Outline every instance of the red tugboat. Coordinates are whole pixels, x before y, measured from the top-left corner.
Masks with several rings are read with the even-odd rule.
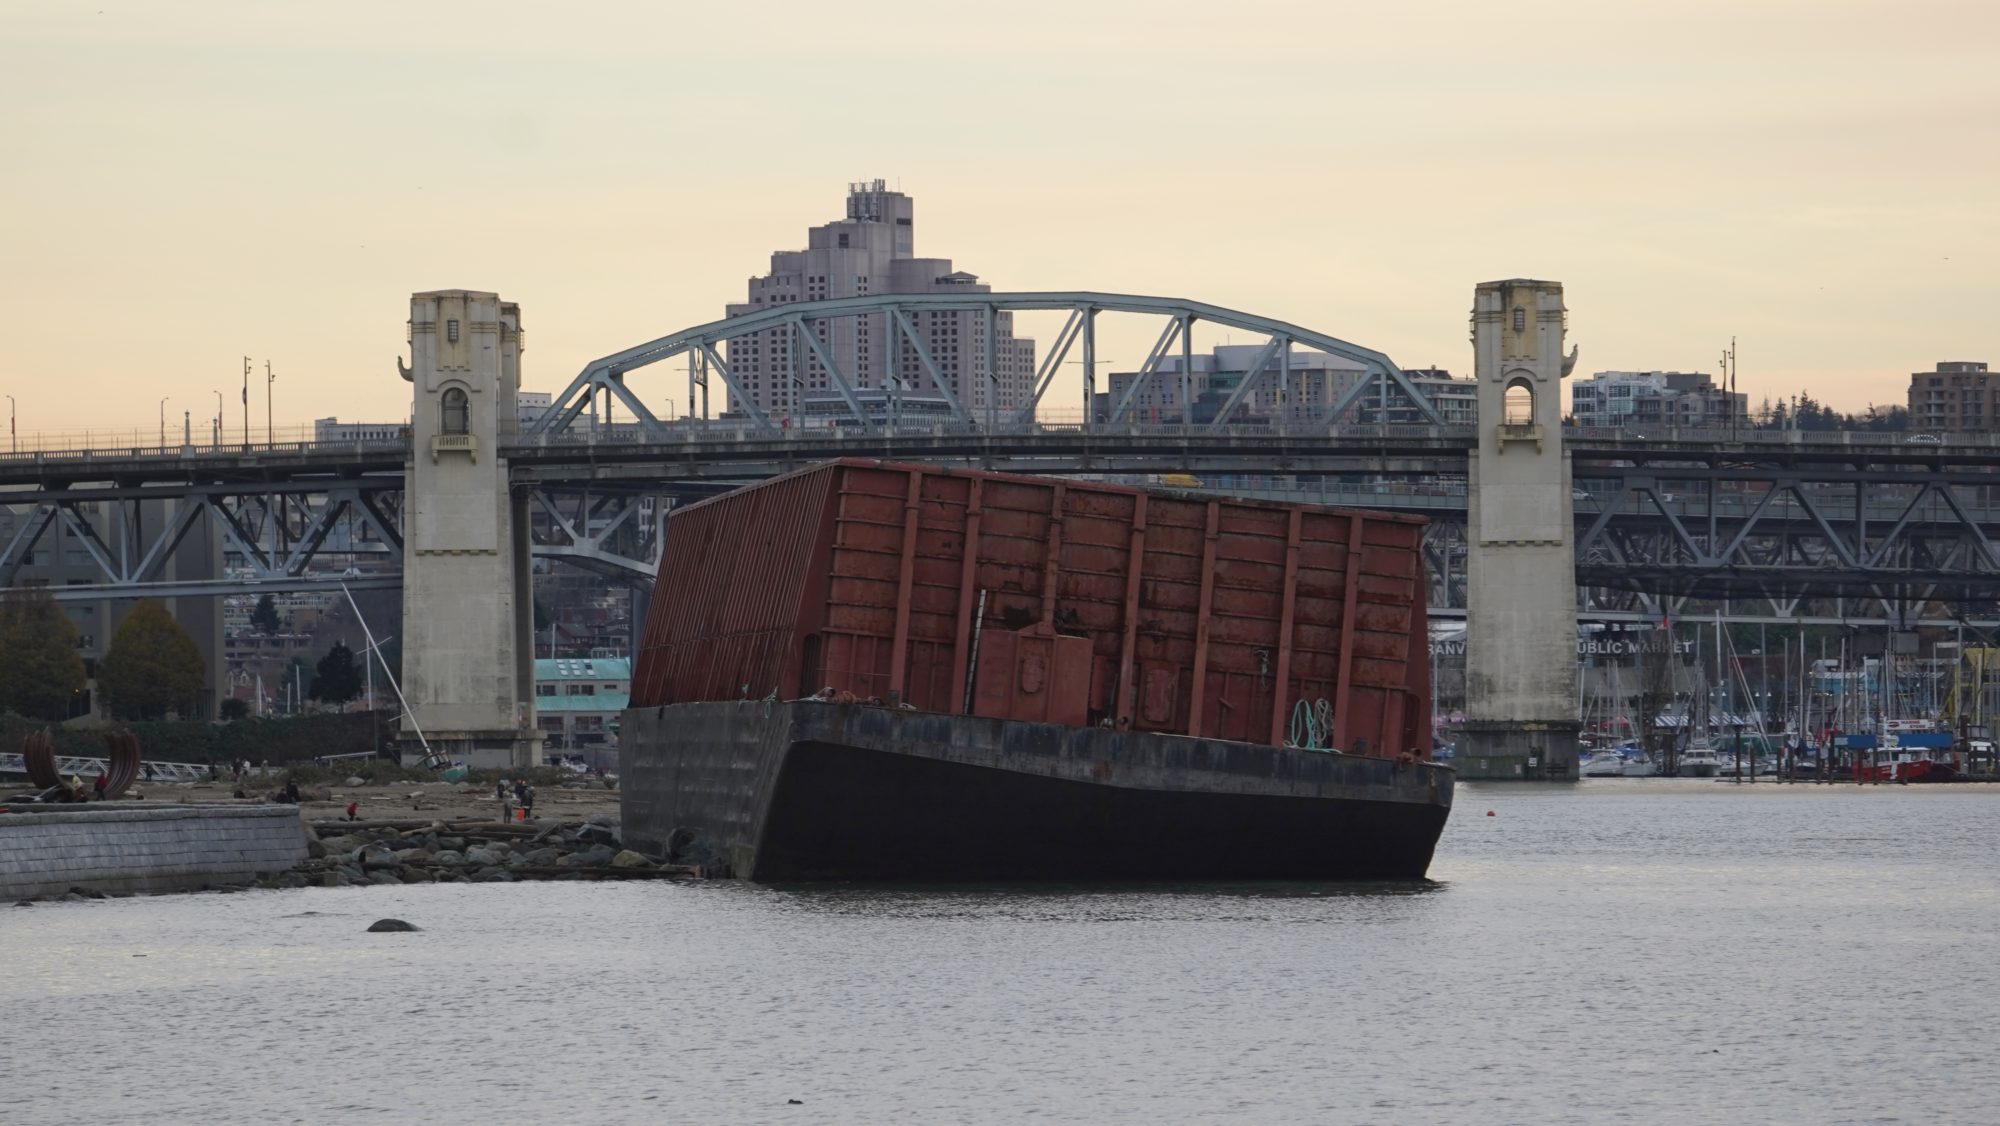
[[[825,463],[674,512],[621,732],[623,834],[638,847],[714,865],[747,879],[1420,878],[1452,803],[1453,772],[1432,762],[1422,520],[1378,513],[1200,497],[1107,484],[850,460]]]
[[[1957,781],[1960,776],[1959,760],[1951,733],[1903,726],[1893,721],[1881,738],[1879,744],[1864,748],[1867,760],[1857,762],[1854,768],[1854,779],[1860,782],[1883,782],[1916,783]]]

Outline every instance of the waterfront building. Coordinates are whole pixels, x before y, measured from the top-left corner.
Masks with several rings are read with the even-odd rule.
[[[1571,383],[1571,418],[1576,425],[1587,427],[1652,426],[1662,428],[1703,428],[1729,426],[1747,419],[1747,396],[1718,386],[1707,373],[1652,371],[1601,371]]]
[[[1937,363],[1933,371],[1912,373],[1907,402],[1911,429],[1927,433],[1984,431],[2000,422],[2000,381],[1985,362],[1947,361]]]
[[[947,259],[915,256],[913,199],[878,180],[850,185],[844,218],[810,229],[805,249],[774,251],[767,274],[750,278],[745,301],[727,305],[726,316],[735,317],[792,303],[899,293],[986,293],[991,288]],[[910,311],[911,328],[939,369],[947,387],[967,411],[981,417],[989,405],[1004,413],[1028,402],[1035,372],[1034,341],[1013,336],[1012,313],[1000,312],[994,318],[995,371],[985,372],[987,345],[983,313],[968,311]],[[726,361],[732,375],[761,411],[784,422],[803,414],[806,401],[839,394],[817,354],[786,325],[727,340]],[[915,346],[885,313],[805,322],[844,377],[856,388],[893,389],[912,395],[937,395]]]
[[[617,745],[616,727],[619,715],[627,706],[631,688],[631,661],[626,658],[601,657],[583,658],[537,658],[535,662],[535,712],[538,725],[545,735],[544,748],[549,754],[610,749]]]

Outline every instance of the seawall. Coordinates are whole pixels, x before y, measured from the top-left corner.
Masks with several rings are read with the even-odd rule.
[[[297,807],[276,805],[204,806],[163,806],[107,802],[76,810],[0,813],[0,899],[12,900],[62,894],[75,886],[105,892],[169,892],[240,881],[290,868],[307,857],[306,834]]]

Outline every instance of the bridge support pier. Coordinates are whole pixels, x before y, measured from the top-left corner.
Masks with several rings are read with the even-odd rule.
[[[1455,764],[1462,778],[1572,780],[1577,777],[1579,720],[1576,668],[1576,609],[1570,464],[1562,442],[1561,382],[1575,358],[1563,356],[1566,325],[1562,286],[1554,282],[1518,279],[1479,284],[1472,316],[1478,398],[1478,443],[1468,463],[1466,725]]]
[[[500,439],[518,430],[517,398],[521,333],[518,307],[487,292],[449,290],[413,294],[410,319],[411,365],[401,374],[414,385],[410,459],[406,471],[403,643],[403,691],[409,711],[402,720],[399,745],[406,756],[419,748],[418,730],[433,751],[474,766],[517,768],[538,764],[541,735],[535,723],[532,675],[532,583],[526,498],[511,495],[507,460],[499,456]]]

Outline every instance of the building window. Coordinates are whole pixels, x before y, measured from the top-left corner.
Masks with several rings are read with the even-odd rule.
[[[443,394],[441,404],[441,432],[445,434],[465,434],[469,432],[469,401],[466,393],[462,388],[450,387]]]
[[[1514,331],[1521,332],[1525,330],[1525,308],[1517,307],[1512,310],[1512,326]]]
[[[1504,394],[1503,409],[1503,422],[1510,426],[1528,425],[1534,423],[1534,391],[1525,381],[1516,381],[1508,386]]]
[[[460,339],[459,321],[455,319],[451,319],[447,321],[447,341],[456,344]]]

